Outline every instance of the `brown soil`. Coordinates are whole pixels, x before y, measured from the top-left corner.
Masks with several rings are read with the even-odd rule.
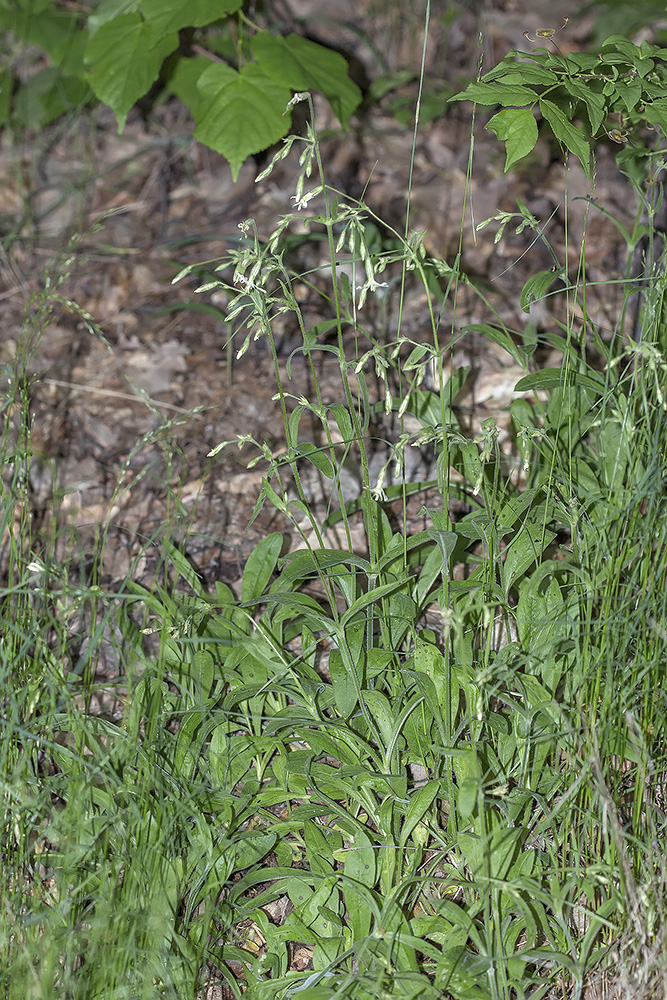
[[[181,107],[167,102],[144,119],[135,113],[120,137],[110,112],[98,108],[14,145],[6,135],[0,157],[0,212],[11,235],[4,243],[0,364],[10,362],[25,346],[26,324],[35,346],[29,365],[38,374],[32,395],[34,459],[31,480],[35,519],[47,523],[55,492],[60,498],[58,521],[63,556],[75,538],[84,556],[104,541],[103,576],[110,585],[130,574],[147,580],[154,573],[166,535],[185,546],[207,581],[238,582],[245,558],[265,532],[279,528],[296,544],[285,521],[267,505],[248,529],[266,463],[247,469],[253,450],[228,447],[214,460],[206,456],[219,442],[248,434],[274,451],[282,446],[273,364],[266,342],[258,341],[237,361],[224,314],[225,298],[219,292],[195,296],[196,275],[172,286],[171,279],[185,265],[214,260],[239,245],[238,222],[253,217],[263,238],[290,208],[297,171],[296,155],[283,162],[263,184],[254,183],[261,164],[249,160],[234,184],[225,161],[190,138],[192,124]],[[532,159],[506,176],[500,144],[479,128],[471,181],[466,181],[471,107],[458,102],[420,129],[415,157],[410,226],[424,231],[427,250],[450,261],[457,249],[466,189],[468,206],[463,223],[463,266],[487,287],[502,320],[519,331],[531,320],[538,330],[553,329],[556,318],[542,302],[527,317],[517,305],[525,278],[552,263],[543,246],[524,235],[493,244],[493,224],[474,235],[470,205],[476,222],[515,207],[517,196],[547,225],[548,236],[562,261],[568,254],[563,232],[563,189],[568,184],[569,246],[577,254],[586,219],[588,281],[621,275],[624,262],[617,230],[583,200],[590,188],[576,165],[566,171],[559,151],[541,141]],[[403,231],[412,143],[411,127],[398,122],[387,99],[367,109],[347,134],[336,133],[322,143],[330,185],[365,202],[379,218]],[[436,5],[427,61],[430,82],[454,92],[476,73],[478,31],[483,30],[486,68],[513,45],[527,47],[523,34],[559,18],[567,4],[507,2],[462,8],[446,23],[447,5]],[[474,374],[460,419],[472,431],[489,415],[502,424],[520,372],[498,348],[471,334],[454,351],[453,364],[472,364]],[[378,70],[363,32],[386,54],[388,69],[418,67],[421,41],[418,20],[397,24],[370,2],[357,8],[362,34],[321,25],[322,40],[344,44],[369,79]],[[632,201],[609,148],[599,147],[595,197],[627,223]],[[429,336],[426,301],[419,288],[407,288],[402,330],[416,340]],[[58,291],[77,308],[55,303],[49,316],[29,320],[48,268],[55,277],[68,274]],[[364,319],[379,337],[395,326],[399,297],[390,293],[384,311],[369,304]],[[333,355],[321,354],[317,361],[325,403],[342,399]],[[478,297],[461,297],[455,327],[491,319]],[[297,354],[285,387],[295,397],[313,391],[305,361]],[[298,333],[286,319],[275,330],[282,369],[298,342]],[[322,244],[308,243],[297,252],[294,265],[312,269],[326,260]],[[569,25],[561,44],[584,47],[592,21]],[[303,302],[309,323],[328,318],[320,298]],[[327,483],[305,481],[313,503],[325,503]],[[432,455],[419,453],[412,474],[427,479]],[[617,303],[598,302],[599,320],[610,327]],[[336,125],[324,105],[316,103],[319,129]],[[105,339],[90,332],[81,311],[97,323]],[[318,7],[301,0],[300,14]],[[415,99],[412,85],[402,93]]]

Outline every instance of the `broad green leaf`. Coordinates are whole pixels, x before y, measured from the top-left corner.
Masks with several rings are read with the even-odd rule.
[[[344,873],[349,878],[371,889],[377,881],[376,851],[369,836],[359,831],[354,834],[354,838],[345,851]]]
[[[506,594],[533,563],[537,561],[547,547],[555,537],[555,532],[544,529],[542,525],[529,523],[525,525],[513,540],[507,552],[503,569],[503,576]]]
[[[622,53],[631,64],[641,58],[641,51],[637,45],[630,41],[627,37],[620,35],[611,35],[604,40],[601,47],[602,49],[615,48],[618,53]],[[603,58],[608,59],[610,55],[609,53],[603,53]]]
[[[593,390],[600,395],[604,390],[604,379],[600,375],[593,373],[588,374],[560,368],[545,368],[538,372],[533,373],[524,377],[517,382],[513,390],[517,392],[524,392],[539,389],[550,389],[561,386],[578,386]]]
[[[483,337],[497,344],[506,350],[509,355],[521,366],[525,366],[525,358],[519,350],[512,337],[510,332],[504,328],[492,326],[487,324],[470,324],[465,326],[466,331],[476,332],[480,333]]]
[[[369,934],[373,917],[378,917],[369,903],[370,894],[356,887],[356,883],[372,888],[377,880],[376,865],[376,852],[371,845],[370,839],[363,834],[357,833],[345,854],[343,892],[349,921],[356,942],[361,942]],[[353,880],[352,884],[348,879]]]
[[[493,960],[460,945],[446,948],[437,964],[437,980],[443,991],[445,996],[451,996],[458,1000],[490,1000],[491,994],[488,987],[489,973]]]
[[[415,602],[409,595],[399,591],[389,598],[388,606],[390,641],[393,648],[399,648],[410,626],[414,624],[418,617],[418,608]]]
[[[303,879],[289,878],[284,881],[287,892],[295,908],[296,913],[300,921],[318,936],[327,933],[330,929],[331,921],[322,912],[322,908],[327,908],[336,913],[339,908],[338,891],[333,878],[324,878],[314,892]]]
[[[419,345],[413,349],[407,359],[402,365],[402,371],[410,371],[420,367],[424,364],[423,358],[427,354],[429,358],[433,357],[433,350],[427,345]]]
[[[395,713],[391,709],[389,700],[381,691],[375,690],[365,690],[362,695],[363,700],[378,726],[380,732],[385,745],[389,746],[392,740],[396,723]]]
[[[537,649],[552,638],[559,628],[559,623],[564,604],[564,600],[558,582],[553,576],[548,585],[541,579],[527,581],[520,589],[516,614],[519,637],[525,649]]]
[[[663,131],[667,131],[667,98],[662,98],[646,104],[642,115],[645,120],[649,123],[660,127]]]
[[[302,457],[306,459],[320,472],[328,479],[333,479],[335,475],[335,471],[328,455],[324,450],[309,442],[302,442],[295,450],[298,457]]]
[[[417,792],[411,796],[410,800],[401,829],[400,840],[402,848],[406,845],[410,836],[415,828],[423,819],[440,790],[442,782],[438,780],[431,780]]]
[[[75,73],[83,70],[82,57],[87,38],[78,20],[69,10],[58,10],[53,3],[42,4],[31,3],[29,9],[22,12],[15,9],[5,11],[0,7],[0,32],[11,31],[15,37],[46,52],[52,64],[59,67],[64,73]]]
[[[331,678],[335,705],[342,718],[348,718],[357,706],[359,695],[359,681],[355,679],[347,668],[339,650],[331,649],[329,657],[328,667]]]
[[[425,603],[436,580],[447,578],[450,572],[449,559],[456,545],[457,537],[454,532],[440,532],[435,529],[429,529],[428,534],[436,543],[431,549],[423,564],[413,594],[419,610],[423,609]]]
[[[206,110],[195,128],[194,137],[223,155],[228,161],[235,181],[243,163],[249,156],[262,150],[276,142],[288,132],[290,120],[284,113],[291,96],[290,90],[267,77],[256,64],[248,64],[230,78],[230,68],[222,64],[214,64],[199,77],[199,88],[207,101]]]
[[[580,129],[571,123],[562,111],[552,102],[543,98],[540,102],[540,109],[543,116],[549,124],[557,139],[571,152],[579,158],[587,178],[591,178],[591,165],[590,160],[591,149]]]
[[[299,434],[299,426],[301,418],[306,411],[306,407],[300,404],[294,408],[290,415],[286,430],[286,441],[288,449],[293,449],[297,447]]]
[[[257,600],[264,592],[274,571],[283,543],[282,532],[273,532],[261,540],[252,552],[247,561],[244,569],[242,581],[242,602],[247,603]]]
[[[99,29],[101,25],[123,14],[134,13],[138,11],[139,7],[139,0],[102,0],[95,8],[88,18],[87,23],[88,28],[91,35]]]
[[[211,60],[207,57],[179,58],[169,78],[167,87],[180,98],[190,111],[194,120],[198,121],[202,118],[208,104],[208,100],[202,93],[198,85],[201,75],[211,67]],[[233,81],[236,75],[234,70],[228,67],[229,75],[229,82]]]
[[[572,78],[563,82],[569,92],[585,104],[591,127],[591,131],[594,135],[598,131],[606,115],[606,110],[605,101],[602,95],[597,93],[579,79]]]
[[[501,83],[492,82],[490,83],[472,83],[463,92],[452,97],[449,101],[469,100],[482,105],[520,106],[537,103],[538,94],[530,88],[523,86],[507,86]]]
[[[116,115],[119,131],[123,130],[129,111],[139,98],[145,94],[158,77],[163,60],[178,47],[178,35],[174,33],[161,37],[139,15],[130,13],[118,17],[103,24],[90,39],[86,48],[85,59],[89,67],[88,81],[99,100],[110,106]]]
[[[434,643],[429,641],[420,633],[415,638],[415,650],[414,657],[415,669],[430,678],[440,707],[449,723],[453,722],[456,716],[459,702],[459,686],[457,678],[447,667],[444,654]]]
[[[457,808],[461,819],[466,820],[472,815],[478,800],[479,793],[482,783],[478,778],[472,777],[467,777],[460,781],[457,793]]]
[[[367,559],[352,553],[336,549],[317,549],[312,551],[298,550],[287,554],[282,561],[284,565],[280,578],[291,582],[299,580],[308,581],[316,579],[320,572],[325,572],[336,566],[357,567],[365,576],[370,576],[373,572],[373,568]]]
[[[482,82],[501,81],[506,85],[538,85],[551,86],[560,80],[559,75],[544,67],[523,62],[519,65],[513,61],[509,63],[504,61],[484,75]]]
[[[353,426],[349,411],[343,404],[338,403],[331,406],[330,410],[333,415],[342,438],[343,443],[347,445],[351,444],[354,438]]]
[[[534,488],[526,490],[517,496],[510,498],[494,516],[494,520],[497,528],[497,533],[499,538],[510,531],[515,525],[517,521],[525,515],[531,508],[540,492],[540,488]]]
[[[635,82],[627,82],[619,89],[620,97],[628,112],[632,113],[642,98],[642,93],[643,89],[640,80]]]
[[[528,704],[533,711],[543,708],[555,714],[555,718],[560,721],[559,710],[558,706],[554,703],[554,699],[538,678],[531,674],[524,674],[521,678],[521,685],[524,690]]]
[[[524,837],[524,830],[517,827],[507,827],[498,825],[485,839],[469,833],[460,833],[456,841],[475,879],[480,880],[486,879],[501,880],[506,878],[519,842]]]
[[[14,82],[11,74],[4,69],[0,69],[0,126],[4,126],[9,121],[11,97],[14,86]]]
[[[526,282],[523,287],[520,298],[520,305],[522,310],[528,314],[532,305],[544,298],[549,288],[553,283],[557,276],[553,270],[549,270],[532,275]]]
[[[245,831],[236,835],[238,839],[234,844],[236,854],[235,871],[243,870],[257,863],[269,853],[275,844],[278,836],[275,832],[266,833],[260,830]]]
[[[360,596],[347,610],[340,620],[341,627],[345,628],[356,615],[373,603],[380,600],[386,596],[404,585],[400,580],[392,583],[383,584]]]
[[[64,113],[81,107],[92,94],[88,85],[85,81],[76,76],[64,76],[58,68],[50,67],[38,71],[28,78],[18,91],[11,112],[12,118],[31,129],[39,129]],[[5,99],[9,104],[10,92]]]
[[[151,24],[158,35],[176,32],[185,27],[202,27],[237,11],[242,5],[243,0],[140,0],[141,8],[147,22]]]
[[[344,57],[337,52],[295,34],[284,36],[272,36],[268,31],[256,33],[252,42],[253,53],[261,70],[274,81],[274,85],[283,85],[294,91],[318,90],[327,98],[342,125],[347,125],[350,116],[362,100],[361,91],[349,76],[348,65]]]
[[[494,132],[498,139],[505,142],[506,152],[505,173],[516,162],[530,153],[536,145],[538,137],[538,130],[536,121],[531,111],[526,109],[506,109],[494,115],[485,128]]]
[[[307,820],[304,825],[303,836],[310,869],[313,872],[326,875],[333,871],[334,852],[342,847],[342,837],[338,831],[331,830],[311,820]]]

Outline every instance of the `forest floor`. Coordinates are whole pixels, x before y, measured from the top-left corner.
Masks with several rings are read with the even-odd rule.
[[[263,470],[246,468],[253,452],[228,447],[213,461],[206,456],[218,443],[246,434],[277,448],[273,366],[266,344],[259,340],[237,361],[219,292],[196,296],[197,275],[174,285],[171,279],[186,265],[213,261],[239,245],[238,223],[252,217],[264,239],[290,209],[298,167],[295,155],[280,163],[264,183],[254,183],[266,160],[246,162],[234,184],[226,161],[191,138],[192,123],[180,104],[169,102],[131,116],[121,136],[109,111],[99,108],[13,141],[6,134],[0,152],[0,214],[5,234],[0,267],[3,319],[0,364],[8,364],[32,337],[33,399],[33,518],[48,524],[57,494],[60,546],[75,546],[85,563],[99,533],[106,535],[102,574],[109,584],[128,575],[151,578],[150,555],[133,564],[138,552],[159,551],[163,525],[178,523],[187,551],[208,583],[218,578],[234,586],[249,552],[268,531],[287,528],[267,505],[248,529]],[[471,179],[467,179],[472,105],[445,101],[475,76],[480,55],[487,70],[512,47],[532,49],[523,33],[561,25],[569,4],[508,1],[483,4],[481,12],[435,3],[426,57],[427,83],[417,143],[410,208],[410,229],[423,231],[427,252],[452,262],[462,239],[463,268],[486,287],[488,297],[508,327],[521,330],[528,321],[543,331],[556,321],[542,302],[526,316],[518,306],[525,278],[553,262],[531,233],[494,243],[494,224],[476,233],[474,225],[503,211],[516,212],[518,197],[542,223],[561,261],[571,248],[577,256],[585,224],[588,285],[623,273],[625,248],[613,223],[589,204],[590,187],[578,166],[568,166],[568,244],[564,230],[564,165],[561,151],[541,140],[534,154],[505,175],[503,148],[478,120]],[[323,104],[315,103],[329,185],[365,202],[383,223],[404,232],[416,81],[365,109],[344,134]],[[328,4],[330,21],[318,20],[316,3],[295,4],[320,40],[344,47],[369,81],[381,70],[418,72],[424,28],[416,16],[399,22],[370,3],[355,5],[357,23],[347,21],[348,4]],[[471,427],[492,415],[502,427],[521,370],[508,365],[507,355],[472,334],[457,346],[456,364],[471,364],[474,375],[460,417]],[[632,224],[633,202],[607,142],[598,145],[595,198],[624,222]],[[429,323],[423,291],[409,289],[403,312],[403,330],[417,341]],[[31,324],[36,294],[45,287],[46,274],[63,280],[58,293],[77,307],[54,303],[46,323]],[[390,292],[382,313],[369,304],[364,320],[380,337],[395,326],[399,299]],[[586,48],[596,23],[589,17],[571,22],[558,38],[562,48]],[[478,297],[458,301],[457,325],[490,321]],[[326,261],[320,244],[310,241],[297,250],[293,266],[315,269]],[[298,330],[275,327],[282,363],[298,343]],[[321,386],[336,385],[335,358],[324,353],[319,358]],[[308,394],[306,363],[294,361],[290,392]],[[302,304],[313,325],[324,318],[320,299]],[[429,477],[429,454],[417,455],[413,475]],[[91,333],[81,313],[91,316],[104,338]],[[181,504],[178,518],[170,507],[173,495],[175,487]],[[614,311],[608,290],[598,309]]]

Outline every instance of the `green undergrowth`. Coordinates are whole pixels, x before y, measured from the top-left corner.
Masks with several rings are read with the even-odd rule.
[[[329,267],[295,275],[286,262],[291,213],[264,242],[247,222],[244,241],[200,291],[224,287],[240,353],[261,336],[272,353],[284,422],[282,451],[248,438],[219,444],[253,446],[265,472],[257,507],[273,503],[292,528],[265,536],[247,561],[239,593],[220,582],[208,590],[176,544],[163,540],[166,571],[147,589],[129,578],[113,590],[58,563],[30,527],[30,384],[23,367],[5,373],[3,441],[2,736],[3,854],[0,878],[0,984],[5,997],[127,998],[204,996],[204,983],[222,980],[229,994],[263,1000],[446,998],[457,1000],[580,997],[597,977],[615,974],[653,996],[664,979],[665,696],[666,604],[664,273],[659,267],[641,287],[628,275],[617,325],[606,326],[589,313],[584,267],[560,270],[556,289],[539,273],[523,291],[525,308],[548,295],[568,306],[550,330],[508,329],[489,308],[488,322],[461,329],[455,308],[460,290],[484,297],[459,264],[428,259],[418,234],[394,233],[383,241],[370,210],[328,188],[315,131],[299,142],[301,172],[294,198],[300,221],[329,245]],[[524,372],[507,415],[508,448],[490,419],[476,433],[462,424],[457,402],[472,373],[451,367],[451,346],[470,333],[491,339]],[[299,354],[311,369],[313,395],[293,397],[272,336],[276,318],[288,313],[302,332]],[[96,659],[111,635],[116,654],[122,722],[91,711]],[[432,320],[429,337],[412,342],[401,327],[403,289],[421,282]],[[397,305],[393,338],[380,340],[366,320],[372,300]],[[429,482],[413,481],[406,472],[406,449],[430,448],[435,473]],[[317,360],[326,351],[339,365],[338,395],[319,386]],[[323,323],[310,329],[300,309],[302,287],[321,296]],[[72,643],[73,611],[84,610],[89,642]],[[310,499],[313,477],[321,477],[329,501],[324,510]],[[386,440],[386,462],[371,473],[376,435]],[[343,472],[354,460],[361,488],[352,496]],[[407,512],[427,487],[419,531]],[[639,336],[627,336],[628,321],[639,294]],[[522,205],[517,224],[545,232]],[[331,547],[329,529],[335,524],[346,545]],[[547,350],[559,360],[546,368],[537,361]],[[289,139],[280,155],[297,155]]]

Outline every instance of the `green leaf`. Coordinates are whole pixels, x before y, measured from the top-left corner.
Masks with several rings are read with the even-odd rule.
[[[438,794],[441,784],[441,780],[431,780],[416,793],[411,796],[402,826],[400,836],[400,845],[404,847],[417,824],[421,822]]]
[[[4,69],[0,69],[0,126],[4,125],[8,122],[10,113],[10,104],[13,87],[13,82],[12,75]]]
[[[614,48],[625,57],[630,64],[634,64],[635,61],[641,58],[641,52],[638,46],[633,43],[627,38],[621,35],[611,35],[604,40],[601,47],[603,50],[609,48]],[[610,53],[604,53],[604,59],[610,59]]]
[[[284,36],[272,36],[268,31],[256,33],[252,42],[253,53],[262,72],[277,85],[281,84],[295,91],[318,90],[327,98],[342,125],[347,125],[350,116],[361,102],[362,94],[357,85],[350,79],[347,60],[337,52],[295,34]]]
[[[261,540],[249,556],[243,573],[242,586],[242,602],[246,603],[254,601],[260,598],[266,588],[271,577],[275,570],[277,561],[283,544],[283,537],[281,532],[273,532]]]
[[[20,88],[16,96],[12,113],[14,119],[29,128],[39,129],[67,111],[80,108],[92,94],[86,82],[78,77],[64,76],[57,68],[49,67],[34,73]],[[9,102],[10,92],[5,98]]]
[[[507,876],[519,842],[524,836],[524,830],[517,827],[496,826],[490,835],[483,839],[469,833],[459,833],[457,843],[475,879],[482,881],[486,879],[501,880]]]
[[[492,341],[502,347],[521,367],[525,366],[525,358],[515,343],[509,331],[500,327],[496,327],[486,324],[469,324],[463,328],[467,331],[480,333],[484,338]]]
[[[311,820],[307,820],[304,824],[303,836],[310,869],[313,872],[326,875],[333,871],[334,852],[342,847],[342,838],[340,833],[317,824]]]
[[[285,879],[285,887],[290,899],[294,906],[298,919],[316,935],[326,934],[331,922],[322,912],[323,907],[335,911],[339,907],[338,899],[338,891],[335,885],[335,879],[324,878],[315,891],[310,888],[304,880],[293,877]]]
[[[667,99],[663,98],[646,104],[643,113],[643,118],[650,124],[660,127],[663,131],[667,131]]]
[[[341,628],[345,628],[350,621],[361,611],[373,603],[380,600],[400,587],[405,585],[400,581],[384,584],[374,588],[367,593],[363,594],[358,598],[354,602],[347,610],[340,620],[340,624]]]
[[[152,25],[157,35],[164,35],[170,32],[176,32],[185,27],[202,27],[236,12],[242,6],[243,0],[174,0],[141,0],[141,8],[147,22]]]
[[[510,589],[534,562],[538,560],[542,553],[555,537],[555,532],[544,529],[542,524],[527,523],[523,527],[508,548],[503,569],[503,575],[506,594]]]
[[[372,889],[377,880],[376,851],[369,836],[360,831],[354,833],[353,839],[345,854],[344,872],[346,876]]]
[[[414,662],[416,671],[424,674],[430,679],[439,705],[446,718],[453,719],[456,715],[459,699],[459,685],[456,676],[448,670],[444,655],[439,648],[421,634],[417,634],[415,638],[415,645]]]
[[[491,995],[487,986],[492,959],[474,952],[462,945],[459,945],[445,949],[438,963],[438,981],[447,996],[452,996],[459,1000],[488,1000]]]
[[[558,629],[561,615],[564,605],[563,597],[557,580],[552,577],[548,585],[541,579],[526,581],[520,590],[516,613],[517,625],[520,640],[526,650],[540,649]]]
[[[151,26],[143,21],[138,13],[130,13],[115,18],[103,24],[90,39],[86,48],[85,59],[89,67],[88,80],[97,98],[111,107],[117,118],[119,133],[124,127],[128,113],[137,100],[145,94],[157,78],[164,59],[178,47],[178,36],[175,32],[160,38]]]
[[[585,104],[591,127],[591,132],[594,134],[598,131],[607,113],[605,100],[602,95],[594,91],[580,80],[572,78],[564,81],[564,85],[570,93]]]
[[[386,747],[390,745],[394,736],[396,722],[395,713],[393,712],[388,699],[381,691],[375,690],[365,690],[362,695],[363,701],[377,724],[379,731]]]
[[[309,442],[304,442],[295,449],[297,455],[306,459],[320,472],[328,479],[333,479],[335,475],[335,470],[328,455],[319,447]]]
[[[488,123],[486,128],[494,132],[498,138],[506,143],[506,161],[504,169],[505,173],[517,161],[530,153],[536,145],[538,137],[538,130],[536,121],[531,111],[526,109],[506,109],[496,114]]]
[[[504,106],[520,106],[537,103],[538,94],[530,88],[523,86],[507,86],[501,83],[472,83],[463,92],[452,97],[449,101],[469,100],[482,105],[489,105],[500,104]]]
[[[354,679],[346,667],[345,663],[338,649],[331,649],[329,656],[328,666],[332,684],[335,707],[343,719],[348,718],[357,706],[359,693],[359,681]]]
[[[520,298],[520,304],[523,311],[528,313],[531,307],[534,303],[539,301],[545,296],[547,291],[558,275],[552,270],[548,270],[531,276],[526,282],[523,287]]]
[[[526,63],[503,62],[483,76],[482,82],[501,81],[506,85],[521,85],[530,84],[550,86],[561,81],[559,76],[550,70],[538,65]]]
[[[466,777],[461,780],[458,788],[457,797],[457,807],[460,818],[466,820],[472,815],[478,800],[479,793],[482,783],[479,778],[473,777]]]
[[[350,924],[357,941],[363,940],[369,932],[373,914],[368,898],[369,894],[355,887],[349,880],[371,889],[377,881],[376,851],[373,847],[370,838],[362,832],[355,832],[353,840],[345,853],[344,872],[346,879],[344,883],[344,898]]]
[[[261,829],[241,832],[237,835],[238,839],[235,844],[236,854],[235,870],[243,870],[258,862],[268,854],[275,844],[278,836],[276,832],[264,833]]]
[[[138,0],[100,0],[100,2],[95,8],[88,18],[87,25],[91,35],[99,29],[104,24],[120,15],[137,12],[139,5]]]
[[[202,93],[198,86],[201,75],[212,66],[210,58],[202,56],[193,58],[179,58],[168,81],[167,88],[177,95],[189,109],[195,121],[199,121],[203,116],[208,104],[208,100]],[[229,81],[235,79],[235,72],[229,67]],[[188,308],[192,307],[188,303]]]
[[[82,62],[83,49],[87,40],[86,32],[82,30],[77,17],[70,10],[57,10],[52,3],[40,4],[30,3],[29,10],[20,11],[15,9],[4,12],[0,3],[0,32],[9,31],[17,38],[46,52],[54,66],[58,66],[64,73],[76,73],[83,69]]]
[[[205,112],[194,132],[194,137],[223,155],[229,162],[234,180],[236,180],[241,166],[249,156],[262,150],[276,142],[288,132],[290,118],[283,115],[291,96],[290,90],[267,77],[257,65],[250,63],[237,72],[222,64],[214,64],[199,77],[199,87],[202,94],[208,101]]]
[[[602,376],[596,373],[587,374],[561,368],[545,368],[540,371],[528,375],[519,380],[514,387],[515,392],[524,392],[539,389],[550,389],[562,386],[571,386],[575,385],[594,390],[599,396],[604,390],[604,381]]]
[[[336,403],[329,408],[336,421],[342,440],[345,445],[350,445],[354,438],[353,424],[348,409],[342,404]]]
[[[549,124],[556,137],[563,146],[579,158],[587,178],[591,178],[590,147],[579,129],[570,122],[562,111],[552,102],[545,99],[540,99],[540,109],[543,116]]]

